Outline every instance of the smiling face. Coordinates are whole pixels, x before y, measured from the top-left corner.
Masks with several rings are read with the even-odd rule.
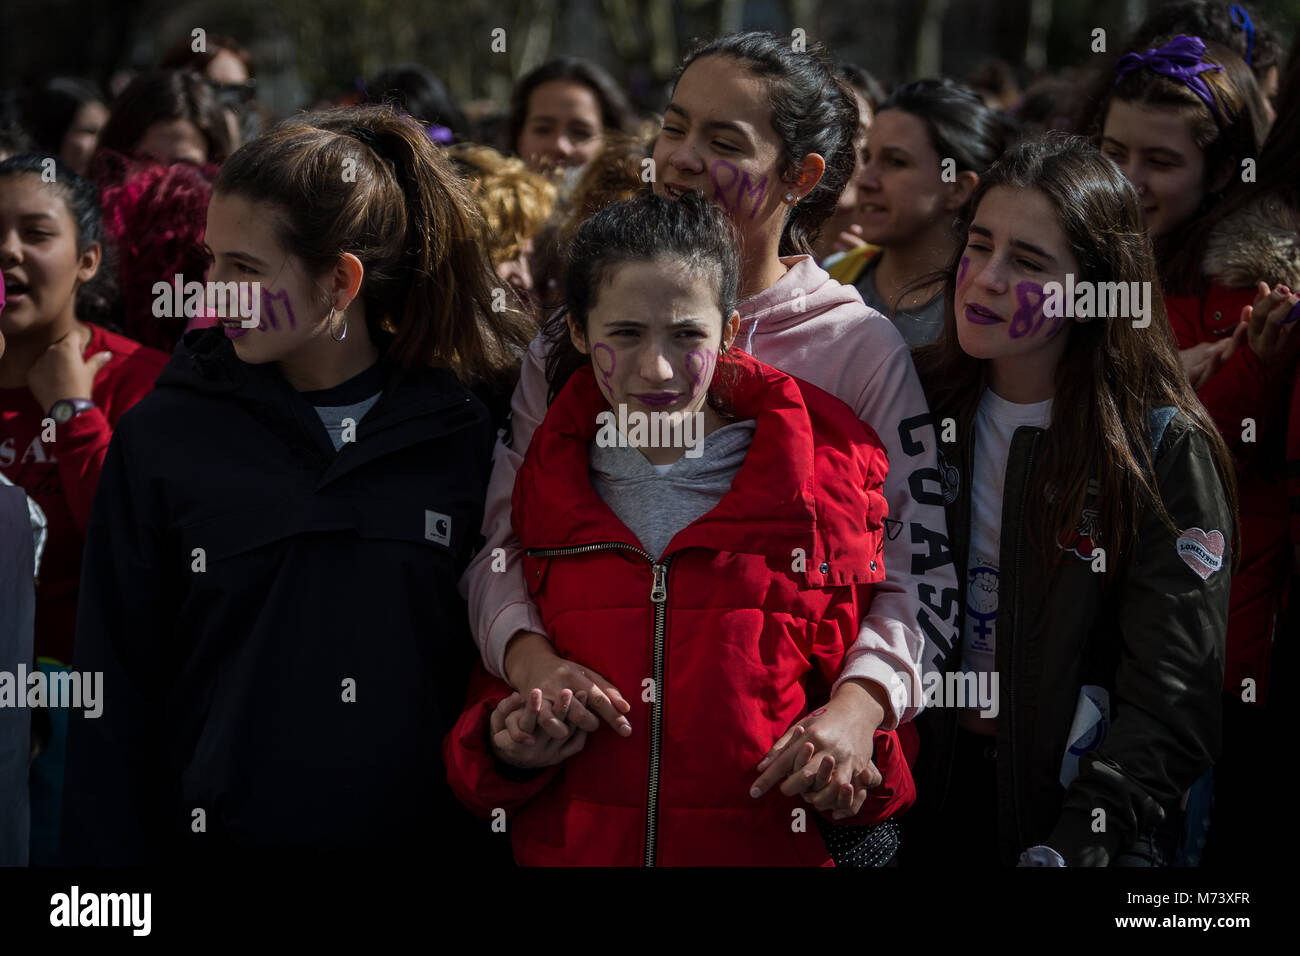
[[[219,282],[260,283],[260,324],[255,328],[242,328],[238,316],[220,320],[240,359],[253,365],[276,361],[310,362],[312,354],[336,344],[329,338],[327,318],[331,307],[324,281],[310,276],[301,260],[289,254],[279,243],[275,233],[276,209],[263,204],[251,202],[239,196],[214,193],[210,200],[203,246],[213,260],[206,281]],[[342,327],[342,320],[336,315],[336,328]]]
[[[676,199],[686,191],[698,191],[724,208],[740,234],[744,247],[762,247],[758,237],[780,236],[788,208],[781,200],[787,188],[780,175],[781,141],[771,125],[766,83],[730,57],[707,56],[693,62],[682,74],[665,111],[664,123],[653,150],[656,171],[654,193]]]
[[[603,127],[600,103],[594,92],[582,84],[558,79],[539,84],[529,96],[526,118],[518,138],[517,151],[532,171],[540,171],[553,167],[575,167],[584,165],[596,156],[603,144]]]
[[[628,262],[607,267],[588,316],[586,334],[570,326],[575,347],[591,357],[599,388],[614,409],[626,403],[629,412],[711,413],[706,401],[721,347],[729,347],[739,322],[735,312],[724,325],[717,303],[716,279],[692,271],[677,259]]]
[[[96,244],[78,253],[76,225],[66,203],[55,187],[44,183],[36,173],[0,176],[0,269],[3,273],[6,291],[5,307],[0,316],[0,331],[11,337],[21,336],[55,323],[70,322],[75,318],[75,292],[79,285],[90,280],[98,269],[101,248]]]
[[[1193,218],[1207,192],[1204,154],[1193,139],[1190,121],[1172,110],[1153,109],[1114,99],[1108,109],[1103,129],[1102,152],[1118,166],[1137,191],[1143,207],[1148,234],[1153,241],[1169,234]]]
[[[888,109],[877,114],[872,125],[856,180],[860,222],[866,242],[885,246],[905,244],[918,238],[952,213],[953,189],[942,181],[940,158],[931,143],[924,121],[900,109]]]
[[[973,219],[958,270],[954,299],[957,333],[962,350],[974,358],[993,360],[995,388],[999,377],[1050,382],[1068,340],[1069,319],[1043,315],[1043,286],[1052,281],[1064,284],[1067,272],[1078,278],[1078,265],[1052,205],[1043,192],[998,186],[985,194]]]

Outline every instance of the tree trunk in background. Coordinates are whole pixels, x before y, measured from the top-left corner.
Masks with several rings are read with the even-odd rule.
[[[547,59],[549,52],[553,21],[564,12],[556,9],[557,4],[550,2],[535,2],[524,0],[519,5],[516,20],[517,25],[509,41],[519,44],[513,80],[517,80]]]
[[[720,0],[718,8],[718,36],[738,32],[742,29],[745,4],[745,0]]]
[[[656,83],[671,78],[676,66],[679,54],[677,44],[673,5],[665,0],[651,0],[649,13],[650,51],[650,73]],[[744,0],[734,0],[743,9]]]
[[[1047,61],[1047,39],[1051,24],[1053,9],[1053,0],[1030,0],[1029,19],[1024,58],[1025,65],[1032,71],[1036,72],[1045,68]]]
[[[912,75],[918,77],[938,76],[942,71],[942,25],[950,0],[919,0],[919,17]]]

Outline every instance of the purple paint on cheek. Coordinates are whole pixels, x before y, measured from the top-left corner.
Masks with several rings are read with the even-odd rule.
[[[262,321],[257,328],[262,331],[267,331],[268,322],[271,329],[279,330],[280,322],[276,314],[276,305],[280,307],[290,328],[296,328],[296,318],[290,302],[287,289],[271,294],[264,287],[261,292]]]
[[[592,350],[593,363],[604,383],[607,391],[613,392],[610,381],[616,366],[615,353],[611,347],[603,343],[597,343]]]
[[[1016,285],[1015,292],[1018,307],[1011,320],[1008,331],[1011,338],[1018,338],[1037,332],[1043,324],[1042,304],[1044,297],[1042,286],[1029,280]],[[1036,317],[1038,321],[1036,326],[1034,322]]]
[[[714,187],[714,199],[729,212],[733,209],[733,205],[728,194],[739,178],[740,170],[733,164],[724,160],[717,160],[710,167],[709,171],[710,179]],[[724,185],[719,178],[719,170],[725,170],[729,172],[731,178]]]
[[[969,256],[963,256],[960,262],[956,280],[956,287],[961,287],[966,274],[969,268],[970,262]]]
[[[716,350],[702,348],[693,350],[686,355],[686,367],[692,383],[692,399],[711,383],[713,366],[716,362]]]
[[[752,221],[765,198],[768,186],[768,177],[764,176],[762,180],[756,184],[752,184],[749,176],[746,172],[742,177],[740,187],[737,194],[737,207],[740,207],[744,196],[753,196],[754,200],[749,217]]]

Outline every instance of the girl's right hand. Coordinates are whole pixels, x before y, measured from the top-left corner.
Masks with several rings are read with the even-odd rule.
[[[543,700],[541,689],[533,689],[526,702],[517,691],[501,701],[493,711],[490,720],[490,734],[493,752],[503,762],[522,769],[538,769],[556,765],[584,748],[588,731],[570,726],[567,738],[559,739],[549,734],[534,735]],[[572,692],[564,691],[560,706],[566,710],[574,700]]]
[[[568,690],[573,698],[566,715],[569,722],[588,732],[598,729],[603,718],[620,736],[627,737],[633,732],[630,723],[624,716],[632,708],[615,686],[596,672],[558,655],[545,635],[532,632],[523,632],[514,637],[507,647],[504,661],[506,681],[517,690],[540,689],[543,699],[537,721],[544,732],[558,739],[565,739],[568,735],[564,720],[554,714],[563,693]]]

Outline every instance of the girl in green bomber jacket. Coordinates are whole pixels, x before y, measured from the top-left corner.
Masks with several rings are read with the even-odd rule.
[[[1139,197],[1114,165],[1080,138],[1054,136],[1021,144],[994,165],[971,198],[962,249],[948,274],[945,325],[940,341],[916,353],[943,451],[931,491],[947,507],[951,547],[965,591],[961,638],[940,674],[927,675],[928,711],[919,719],[918,807],[908,832],[912,862],[986,865],[1126,865],[1139,859],[1128,847],[1151,844],[1165,819],[1218,755],[1229,583],[1237,542],[1235,477],[1227,449],[1186,381],[1164,311]]]

